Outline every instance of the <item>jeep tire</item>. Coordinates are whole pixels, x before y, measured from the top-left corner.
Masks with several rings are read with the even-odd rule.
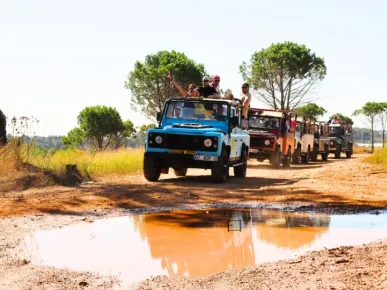
[[[292,155],[292,164],[300,164],[300,158],[301,152],[300,154],[301,148],[299,147],[297,147]]]
[[[310,156],[310,148],[309,146],[306,154],[302,154],[301,157],[301,159],[302,163],[307,164],[308,164]]]
[[[318,157],[318,145],[316,144],[314,144],[313,151],[310,156],[311,161],[317,161]]]
[[[188,169],[186,168],[182,168],[180,169],[174,169],[175,176],[180,177],[186,176]]]
[[[277,147],[276,151],[272,154],[270,161],[272,168],[277,169],[279,169],[281,164],[281,160],[282,158],[280,149]]]
[[[353,154],[353,150],[352,146],[354,145],[350,144],[349,143],[348,149],[350,150],[346,151],[346,158],[351,158],[351,157]]]
[[[228,155],[225,149],[223,149],[218,161],[214,164],[213,165],[211,169],[211,173],[213,181],[217,183],[222,183],[226,181],[227,180],[229,168],[228,163]]]
[[[338,144],[336,148],[335,154],[335,158],[337,159],[340,158],[341,154],[341,145]]]
[[[243,164],[242,165],[236,166],[234,168],[234,176],[240,178],[244,178],[246,177],[247,167],[247,155],[246,151],[243,146],[243,151],[241,155],[241,160],[239,161]]]
[[[144,157],[143,166],[143,171],[145,178],[149,181],[156,181],[159,179],[161,172],[161,168],[157,168],[156,165],[155,159],[152,157]]]

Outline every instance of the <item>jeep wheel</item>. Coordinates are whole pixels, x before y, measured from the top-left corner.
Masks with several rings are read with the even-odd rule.
[[[317,161],[318,157],[318,148],[317,144],[314,144],[313,152],[311,153],[310,157],[311,161]]]
[[[321,156],[323,161],[327,161],[328,159],[328,154],[330,153],[326,152],[323,152],[325,153],[321,153]]]
[[[352,146],[354,145],[350,144],[349,147],[349,151],[346,151],[346,158],[351,158],[351,157],[353,154],[353,150]]]
[[[274,152],[271,157],[270,163],[271,163],[272,168],[277,169],[279,169],[281,164],[281,153],[278,149],[278,151]]]
[[[299,147],[294,151],[294,152],[292,156],[292,164],[300,164],[301,158],[300,158],[301,156],[300,151],[301,151]]]
[[[307,153],[302,155],[301,154],[301,159],[302,163],[307,164],[308,164],[310,156],[310,147],[308,147]]]
[[[229,168],[228,163],[228,156],[226,150],[223,149],[219,160],[213,166],[211,170],[211,174],[214,182],[221,183],[225,182],[227,180]]]
[[[337,145],[337,147],[335,153],[335,158],[340,158],[341,154],[341,145]]]
[[[145,178],[149,181],[156,181],[159,179],[161,172],[161,168],[157,168],[156,165],[154,158],[150,157],[144,157],[143,166],[143,171]]]
[[[246,177],[247,167],[247,155],[245,150],[242,154],[241,159],[241,161],[239,161],[243,164],[235,167],[234,168],[234,176],[240,178],[244,178]]]
[[[186,168],[182,168],[180,169],[174,169],[175,176],[180,177],[186,176],[188,169]]]

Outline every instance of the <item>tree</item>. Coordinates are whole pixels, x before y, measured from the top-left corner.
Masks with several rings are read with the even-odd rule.
[[[90,146],[96,150],[104,150],[110,147],[117,148],[120,146],[124,138],[129,137],[135,132],[132,122],[128,120],[123,122],[117,110],[114,108],[103,106],[97,106],[93,107],[88,107],[81,111],[78,117],[78,122],[79,126],[71,130],[63,139],[64,144],[67,146],[76,146],[80,145],[83,149]]]
[[[367,102],[361,109],[355,110],[353,114],[354,116],[363,115],[366,117],[370,124],[371,128],[371,151],[373,154],[374,150],[374,129],[375,119],[379,114],[383,112],[384,108],[384,107],[382,103],[372,102]]]
[[[297,114],[308,117],[315,121],[317,120],[317,118],[323,115],[327,112],[323,107],[321,107],[314,103],[309,103],[311,104],[307,104],[295,110]]]
[[[354,124],[353,120],[349,117],[345,116],[344,115],[340,113],[335,113],[337,114],[332,115],[338,117],[338,120],[339,118],[342,122],[347,123],[352,125]]]
[[[133,110],[137,111],[138,107],[150,119],[154,119],[157,112],[161,112],[163,108],[165,101],[169,98],[180,95],[176,88],[168,81],[167,76],[169,72],[182,87],[187,87],[191,83],[201,84],[202,77],[206,74],[203,64],[198,64],[188,58],[185,54],[174,51],[160,51],[155,54],[147,55],[144,62],[136,61],[134,70],[130,72],[124,88],[130,89],[132,94],[131,101],[131,106]]]
[[[0,109],[0,146],[5,145],[7,142],[6,123],[6,117],[2,111]]]
[[[387,126],[387,102],[383,102],[381,103],[380,103],[383,109],[379,114],[378,117],[380,121],[382,129],[382,143],[383,149],[385,146],[385,133]]]
[[[151,124],[143,125],[140,127],[138,133],[144,136],[146,135],[148,130],[154,128],[156,128],[156,125],[152,123]]]
[[[309,95],[312,90],[318,81],[322,81],[326,74],[326,66],[323,58],[318,57],[303,45],[292,42],[285,42],[273,44],[269,47],[256,52],[252,55],[249,63],[243,62],[240,68],[240,72],[244,80],[250,83],[253,92],[259,100],[275,109],[292,110],[303,104],[310,102],[312,99]]]

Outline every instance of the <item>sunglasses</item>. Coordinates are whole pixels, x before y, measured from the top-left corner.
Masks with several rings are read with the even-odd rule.
[[[209,82],[209,80],[205,80],[202,82]]]
[[[220,82],[220,80],[214,80],[214,82]]]
[[[247,87],[241,87],[244,89],[249,88]]]

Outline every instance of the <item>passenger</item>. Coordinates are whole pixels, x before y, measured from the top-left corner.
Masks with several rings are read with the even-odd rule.
[[[220,77],[218,75],[214,75],[212,78],[212,81],[210,85],[211,87],[215,88],[217,94],[220,98],[220,93],[221,91],[220,86],[219,82],[220,84]]]
[[[232,104],[237,107],[238,115],[239,113],[239,111],[242,104],[240,99],[234,97],[234,95],[233,95],[231,90],[229,89],[227,89],[224,96],[225,99],[228,100],[232,101]]]
[[[205,98],[219,98],[217,95],[216,89],[210,86],[210,79],[207,77],[202,78],[203,86],[199,86],[197,89],[197,91],[201,94],[199,95]]]
[[[196,98],[200,97],[200,95],[196,90],[197,86],[195,84],[191,83],[188,88],[188,91],[185,90],[172,78],[170,72],[167,77],[171,84],[172,83],[174,85],[181,94],[183,97],[190,98]]]
[[[245,119],[247,118],[248,108],[249,110],[251,99],[252,97],[250,92],[249,91],[249,84],[247,83],[243,83],[242,86],[242,92],[240,98],[240,99],[242,103],[242,118]]]

